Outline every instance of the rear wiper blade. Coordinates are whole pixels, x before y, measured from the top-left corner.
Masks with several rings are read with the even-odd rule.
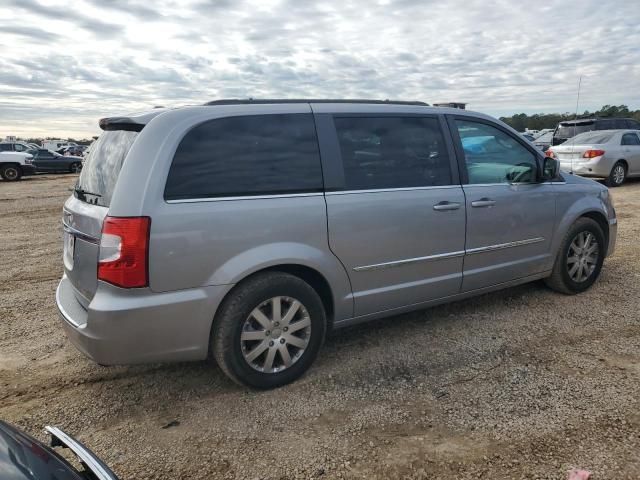
[[[77,186],[76,186],[69,190],[79,195],[86,196],[84,195],[89,195],[97,197],[102,197],[102,195],[85,190]]]

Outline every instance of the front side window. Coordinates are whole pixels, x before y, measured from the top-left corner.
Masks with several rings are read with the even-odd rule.
[[[14,147],[15,151],[22,152],[27,151],[28,149],[27,147],[21,144],[14,144]]]
[[[448,185],[452,182],[450,162],[445,143],[437,118],[427,117],[339,117],[334,119],[340,147],[345,177],[345,189],[350,190],[357,190],[418,187]]]
[[[624,133],[622,137],[621,145],[640,145],[640,139],[637,134],[633,133]]]
[[[322,190],[323,186],[318,144],[311,114],[270,114],[263,115],[230,117],[208,121],[197,126],[187,133],[177,148],[165,186],[165,200],[177,199],[315,192]]]
[[[517,183],[531,183],[537,180],[538,167],[535,155],[514,138],[505,132],[495,127],[479,122],[457,119],[456,124],[464,152],[467,170],[470,184]]]

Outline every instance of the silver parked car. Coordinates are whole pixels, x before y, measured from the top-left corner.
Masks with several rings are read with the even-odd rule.
[[[559,173],[559,165],[503,123],[480,113],[427,106],[419,102],[234,100],[100,120],[104,132],[93,145],[72,195],[64,204],[64,275],[57,290],[57,302],[68,337],[79,349],[100,364],[215,359],[225,373],[239,383],[266,389],[293,381],[310,367],[329,330],[542,279],[555,290],[570,294],[586,291],[597,279],[606,256],[615,248],[617,221],[607,188],[591,180]]]
[[[604,130],[587,132],[577,135],[560,145],[554,146],[546,154],[552,156],[559,160],[563,169],[583,176],[605,178],[605,183],[611,187],[616,187],[622,184],[627,177],[640,176],[640,136],[638,130]]]

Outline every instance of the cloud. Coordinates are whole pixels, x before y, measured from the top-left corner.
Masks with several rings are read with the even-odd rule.
[[[452,0],[353,0],[342,2],[304,2],[297,0],[109,0],[5,0],[0,8],[5,27],[0,30],[0,126],[3,134],[37,133],[52,135],[71,124],[74,129],[85,128],[87,135],[98,132],[97,118],[164,105],[192,104],[225,97],[349,97],[468,102],[470,108],[495,115],[573,110],[579,75],[583,77],[580,109],[596,109],[607,103],[640,108],[640,29],[636,28],[640,17],[636,3],[611,0],[585,0],[581,2],[542,0],[524,8],[514,1]]]
[[[15,35],[24,38],[41,43],[46,43],[55,41],[61,38],[57,33],[45,30],[35,27],[28,27],[20,25],[2,25],[2,33]]]
[[[5,0],[5,7],[20,9],[42,20],[61,20],[69,22],[75,27],[85,29],[100,37],[117,35],[123,33],[123,26],[103,21],[83,14],[80,9],[69,8],[68,4],[59,7],[55,7],[43,4],[35,0]]]
[[[161,12],[147,5],[153,5],[148,2],[138,2],[131,0],[110,0],[106,1],[102,0],[89,0],[88,3],[98,8],[117,12],[136,17],[141,20],[149,21],[162,19],[164,16]]]

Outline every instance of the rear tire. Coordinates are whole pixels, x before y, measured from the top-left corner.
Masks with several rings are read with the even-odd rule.
[[[605,184],[610,188],[617,187],[623,184],[626,178],[627,172],[627,168],[623,161],[617,161],[612,168],[610,174],[605,181]]]
[[[605,236],[601,228],[596,221],[584,217],[579,219],[570,227],[563,240],[554,265],[552,275],[545,279],[546,286],[554,290],[569,295],[580,293],[591,287],[600,274],[606,252]]]
[[[17,181],[21,179],[22,175],[22,169],[17,165],[5,165],[0,168],[0,176],[6,181]]]
[[[79,162],[74,162],[70,165],[69,169],[71,173],[80,173],[82,169],[82,164]]]
[[[275,388],[289,383],[300,377],[313,363],[323,343],[326,332],[326,316],[324,306],[317,292],[308,284],[299,278],[283,272],[266,272],[254,276],[239,284],[222,303],[214,321],[210,343],[213,356],[224,373],[239,384],[261,389]]]

